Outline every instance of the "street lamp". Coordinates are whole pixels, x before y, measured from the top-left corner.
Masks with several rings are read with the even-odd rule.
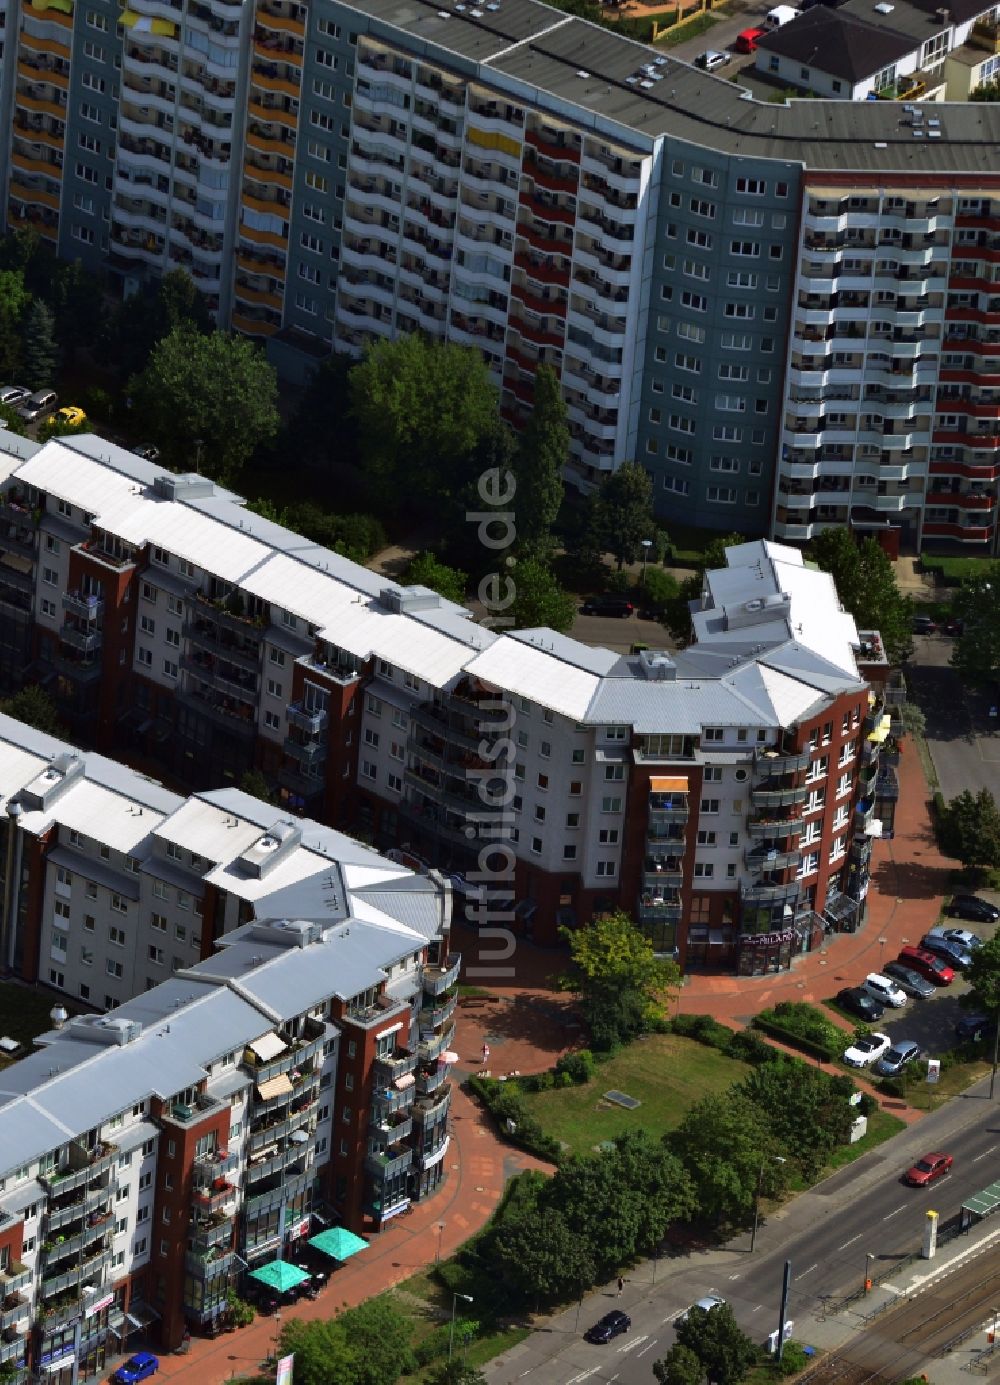
[[[445,1228],[445,1222],[441,1221],[436,1224],[436,1228],[438,1232],[438,1240],[435,1261],[440,1264],[441,1255],[443,1232]]]
[[[280,1330],[281,1316],[280,1309],[276,1309],[274,1313],[275,1332],[274,1341],[274,1356],[276,1363],[278,1359]]]
[[[455,1327],[457,1304],[458,1298],[470,1303],[474,1301],[472,1296],[462,1293],[453,1293],[453,1305],[450,1328],[448,1359],[451,1362],[453,1351],[454,1327]]]
[[[643,587],[645,583],[646,567],[649,550],[651,549],[653,542],[651,539],[645,539],[640,542],[643,550],[643,558],[641,580]]]
[[[754,1215],[750,1248],[750,1254],[754,1252],[756,1238],[759,1222],[760,1202],[764,1172],[767,1160],[767,1155],[761,1162],[757,1183],[754,1207]],[[783,1165],[786,1161],[784,1157],[778,1156],[769,1156],[773,1161]]]
[[[872,1277],[872,1263],[875,1258],[874,1253],[866,1253],[866,1259],[864,1287],[866,1295],[870,1291],[873,1282]]]

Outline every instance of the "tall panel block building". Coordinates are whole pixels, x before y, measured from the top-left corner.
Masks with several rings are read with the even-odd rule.
[[[515,424],[531,406],[533,372],[545,360],[562,381],[573,435],[571,480],[587,490],[624,460],[638,459],[653,474],[660,511],[681,521],[795,538],[844,520],[916,543],[945,538],[981,547],[996,535],[993,477],[992,288],[1000,220],[993,152],[1000,134],[995,107],[898,101],[761,103],[735,85],[531,0],[439,4],[434,0],[245,0],[141,0],[122,9],[97,0],[5,0],[0,106],[10,116],[3,205],[7,226],[31,224],[61,253],[110,270],[123,290],[182,265],[210,298],[221,322],[263,340],[281,368],[300,376],[332,350],[358,351],[368,339],[418,330],[481,348]],[[947,33],[926,61],[943,65],[951,45]]]
[[[96,437],[45,443],[11,440],[0,486],[0,675],[8,688],[30,680],[48,688],[75,737],[195,789],[236,782],[252,766],[266,774],[288,812],[324,821],[455,876],[460,891],[487,872],[495,919],[552,946],[562,925],[580,925],[601,910],[622,906],[638,917],[661,951],[739,971],[790,965],[793,952],[814,946],[824,927],[861,920],[874,823],[890,814],[897,786],[880,746],[905,692],[887,665],[877,631],[861,632],[841,609],[830,577],[805,565],[798,550],[758,541],[728,549],[726,567],[707,574],[692,616],[694,640],[687,649],[624,656],[541,629],[498,634],[426,588],[400,586],[247,511],[239,498],[200,476],[171,474]],[[489,846],[502,847],[503,871],[482,861]]]

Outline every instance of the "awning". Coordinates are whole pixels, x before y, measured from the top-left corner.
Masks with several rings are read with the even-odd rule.
[[[0,564],[13,570],[26,575],[32,571],[32,563],[31,559],[21,555],[10,553],[4,553],[0,559]]]
[[[308,1143],[310,1136],[309,1131],[302,1129],[297,1129],[289,1134],[289,1141],[296,1143]]]
[[[160,1316],[157,1311],[144,1303],[140,1304],[130,1305],[130,1311],[126,1314],[126,1318],[132,1325],[144,1330],[153,1323],[160,1320]]]
[[[655,776],[650,779],[650,792],[688,792],[689,782],[687,776]]]
[[[450,1066],[456,1063],[460,1060],[460,1054],[449,1050],[442,1053],[439,1057],[439,1063]]]
[[[343,1261],[368,1248],[368,1242],[343,1227],[332,1227],[310,1238],[308,1244],[334,1259]]]
[[[273,1031],[251,1042],[247,1046],[261,1062],[268,1062],[286,1050],[287,1044]]]
[[[250,1271],[250,1276],[279,1292],[286,1292],[310,1278],[309,1274],[299,1268],[280,1259],[276,1259],[256,1270]]]
[[[260,1099],[266,1101],[282,1095],[287,1095],[293,1091],[293,1086],[287,1074],[281,1074],[257,1086],[257,1094]]]
[[[891,727],[891,716],[885,713],[880,720],[877,726],[868,736],[868,741],[877,744],[883,743],[890,733]]]
[[[413,1073],[406,1073],[396,1079],[393,1084],[396,1089],[403,1090],[415,1084],[415,1077]]]

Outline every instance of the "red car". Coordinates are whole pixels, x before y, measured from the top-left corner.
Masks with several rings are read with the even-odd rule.
[[[756,51],[758,43],[770,31],[761,27],[751,27],[740,32],[735,41],[735,48],[737,52],[744,54],[751,54]]]
[[[927,1185],[950,1172],[953,1164],[953,1156],[940,1152],[926,1154],[913,1165],[904,1176],[904,1182],[915,1187],[923,1187]]]
[[[939,957],[925,949],[912,946],[905,946],[900,950],[898,961],[903,965],[912,969],[928,980],[939,986],[949,985],[954,979],[955,972]]]

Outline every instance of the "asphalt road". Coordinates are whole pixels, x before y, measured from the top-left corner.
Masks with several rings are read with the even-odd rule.
[[[602,646],[618,652],[628,653],[633,644],[640,643],[654,649],[673,648],[673,642],[665,628],[657,621],[644,619],[636,614],[625,617],[585,616],[578,613],[569,633],[573,638],[591,646]]]
[[[760,1228],[755,1256],[750,1257],[748,1234],[723,1249],[661,1259],[655,1267],[649,1262],[635,1269],[619,1302],[613,1286],[554,1318],[487,1368],[491,1385],[506,1385],[527,1376],[540,1385],[602,1385],[652,1385],[652,1365],[674,1342],[673,1322],[679,1313],[704,1294],[715,1293],[727,1299],[744,1329],[762,1343],[777,1324],[784,1262],[790,1260],[794,1271],[787,1318],[800,1321],[820,1311],[827,1300],[839,1298],[864,1280],[867,1253],[874,1255],[876,1274],[919,1246],[927,1211],[933,1208],[945,1222],[968,1196],[995,1181],[1000,1154],[1000,1111],[986,1100],[988,1080],[782,1208]],[[942,1148],[955,1156],[954,1174],[925,1191],[905,1187],[901,1175],[921,1154]],[[589,1345],[581,1334],[612,1307],[618,1306],[632,1316],[632,1331],[605,1346]]]
[[[966,689],[949,664],[955,640],[940,633],[929,636],[914,636],[914,654],[905,669],[905,677],[913,699],[922,709],[927,719],[927,741],[943,795],[947,801],[966,788],[976,791],[984,787],[1000,798],[1000,717],[989,717],[994,700],[990,694]]]

